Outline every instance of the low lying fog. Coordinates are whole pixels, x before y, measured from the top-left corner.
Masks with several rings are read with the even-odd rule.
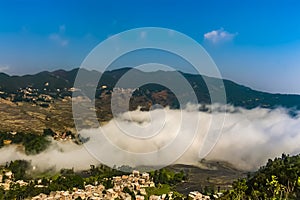
[[[4,163],[16,159],[24,159],[29,160],[39,169],[47,169],[56,167],[56,169],[67,168],[84,169],[89,168],[89,165],[100,163],[87,150],[94,153],[90,148],[98,148],[97,151],[102,151],[101,155],[106,154],[112,159],[116,159],[117,166],[120,164],[136,165],[137,164],[146,165],[150,163],[155,164],[156,160],[146,159],[141,161],[137,161],[116,152],[109,152],[107,149],[110,144],[104,143],[97,143],[98,136],[104,132],[105,137],[110,139],[114,145],[123,150],[137,154],[159,151],[169,144],[173,142],[178,134],[184,134],[188,140],[188,134],[192,135],[196,126],[189,125],[188,120],[194,121],[198,116],[200,120],[196,135],[199,136],[176,163],[199,165],[199,152],[202,146],[201,142],[209,129],[209,134],[216,134],[220,129],[214,129],[212,120],[224,117],[224,107],[213,107],[219,111],[210,113],[197,111],[195,106],[183,110],[157,109],[149,112],[134,111],[125,113],[117,117],[99,129],[84,130],[81,134],[91,138],[86,144],[81,146],[68,142],[60,143],[62,142],[52,141],[52,145],[45,151],[38,155],[28,156],[18,150],[16,146],[6,146],[0,149],[0,163]],[[296,154],[300,153],[300,118],[289,116],[288,111],[280,108],[273,110],[258,108],[250,110],[228,106],[226,115],[219,139],[213,149],[205,158],[208,160],[220,160],[232,163],[235,167],[246,170],[254,170],[266,163],[268,158],[272,158],[279,156],[283,153],[292,154]],[[167,154],[157,155],[157,160],[168,159]],[[181,121],[182,114],[188,117],[185,121]],[[183,150],[178,147],[178,152]],[[170,157],[174,152],[169,152]]]

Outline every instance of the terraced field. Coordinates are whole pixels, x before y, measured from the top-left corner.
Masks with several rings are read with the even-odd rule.
[[[184,172],[188,174],[188,180],[184,182],[180,183],[176,185],[176,190],[183,194],[187,194],[191,191],[196,191],[203,190],[200,192],[204,192],[204,190],[210,190],[215,189],[213,190],[217,191],[219,186],[219,189],[223,191],[226,190],[231,189],[231,185],[233,181],[243,177],[247,177],[247,173],[243,171],[237,169],[229,163],[218,161],[200,161],[199,166],[185,165],[177,165],[169,166],[170,169],[177,171],[183,170]]]
[[[23,132],[42,133],[44,129],[49,128],[55,131],[60,132],[69,130],[74,131],[74,126],[71,109],[71,100],[63,99],[65,100],[56,100],[47,108],[42,107],[31,103],[26,102],[22,102],[14,103],[8,100],[0,99],[0,123],[1,131],[12,131]]]

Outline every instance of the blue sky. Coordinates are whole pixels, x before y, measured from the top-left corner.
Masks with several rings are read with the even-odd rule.
[[[129,29],[149,26],[169,28],[179,31],[191,37],[203,45],[216,63],[223,77],[251,87],[255,89],[277,93],[300,93],[300,2],[295,0],[279,1],[233,1],[229,0],[181,1],[159,0],[119,1],[101,1],[81,0],[75,1],[41,0],[14,0],[8,1],[0,0],[0,71],[12,74],[24,74],[33,73],[45,70],[66,69],[71,69],[79,66],[88,53],[100,42],[106,39],[110,36]]]

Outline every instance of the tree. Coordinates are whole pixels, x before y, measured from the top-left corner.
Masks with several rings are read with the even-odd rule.
[[[31,166],[29,162],[24,160],[18,160],[14,161],[10,161],[12,162],[9,164],[8,170],[9,168],[12,172],[14,176],[14,179],[17,180],[24,180],[29,177],[26,177],[26,172],[30,167]]]
[[[270,182],[267,178],[267,182],[268,190],[270,190],[273,195],[272,198],[274,200],[278,199],[276,198],[282,199],[283,192],[285,189],[285,187],[278,182],[278,178],[274,175],[273,174]]]
[[[235,200],[242,200],[246,198],[246,191],[248,187],[246,183],[246,179],[243,179],[233,182],[232,187],[233,185],[233,191],[231,191],[229,195],[230,197],[230,199]]]
[[[44,135],[47,136],[54,136],[56,134],[52,129],[48,128],[49,129],[44,129],[43,132]]]
[[[269,159],[266,165],[261,167],[257,172],[250,174],[246,179],[237,181],[233,183],[233,191],[230,192],[230,194],[226,195],[225,199],[232,197],[231,199],[239,198],[254,199],[300,199],[300,155],[291,156],[282,153],[282,156],[273,160]]]
[[[37,136],[30,138],[29,141],[24,142],[23,145],[24,145],[26,154],[37,154],[45,150],[49,146],[50,142],[45,136]]]

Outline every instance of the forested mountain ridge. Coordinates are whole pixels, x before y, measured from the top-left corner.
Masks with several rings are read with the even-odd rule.
[[[5,94],[17,94],[22,89],[30,87],[37,90],[41,93],[51,94],[54,97],[62,97],[71,95],[70,88],[73,87],[76,76],[79,69],[75,69],[68,71],[62,70],[58,70],[51,72],[45,71],[33,75],[15,76],[10,76],[0,72],[0,86],[1,96],[5,96]],[[223,80],[226,93],[227,103],[249,109],[257,107],[271,108],[280,107],[300,109],[300,95],[278,94],[273,94],[265,92],[257,91],[229,80]],[[173,93],[166,88],[158,85],[150,84],[141,87],[139,96],[143,96],[152,102],[165,104],[174,107],[178,106],[176,102],[176,98]],[[190,84],[197,96],[199,103],[204,103],[209,104],[211,100],[206,84],[203,78],[204,76],[184,73],[180,72]],[[97,88],[101,88],[101,85],[106,85],[108,90],[112,89],[120,78],[132,68],[124,68],[105,72],[102,76]],[[168,71],[144,72],[134,69],[137,75],[150,76],[157,76],[171,79],[175,73]],[[101,73],[96,71],[89,71],[84,69],[80,69],[82,74],[84,72],[86,77],[92,77],[91,79],[101,76]],[[214,81],[214,78],[205,77],[212,84],[216,83],[212,88],[217,92],[223,89],[219,81]],[[166,91],[167,102],[162,102],[157,98],[155,94],[162,91]],[[97,95],[99,95],[104,91],[99,89]]]

